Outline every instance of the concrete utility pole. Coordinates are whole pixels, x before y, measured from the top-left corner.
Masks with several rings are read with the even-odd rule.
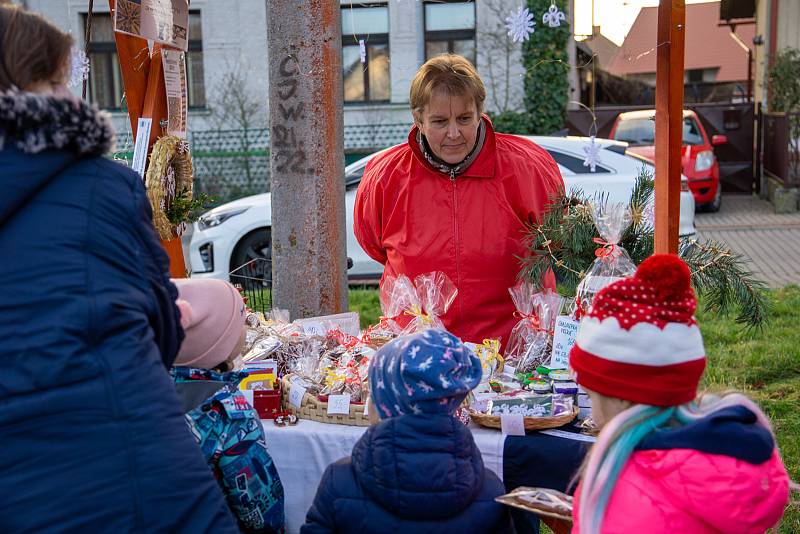
[[[273,278],[272,293],[274,306],[290,310],[293,319],[347,311],[347,296],[344,197],[343,100],[340,3],[329,0],[298,1],[294,0],[268,0],[269,108]]]

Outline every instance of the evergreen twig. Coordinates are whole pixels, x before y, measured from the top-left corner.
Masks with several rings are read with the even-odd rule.
[[[539,285],[548,271],[554,272],[561,287],[572,295],[594,260],[597,246],[592,239],[599,236],[591,214],[590,203],[605,202],[603,195],[591,197],[579,189],[573,189],[569,193],[551,198],[546,212],[540,224],[531,225],[526,236],[526,244],[529,254],[521,260],[520,279]],[[737,309],[736,321],[752,329],[761,329],[768,319],[769,305],[765,284],[757,279],[745,264],[745,258],[716,242],[700,242],[691,239],[680,242],[679,254],[691,269],[693,286],[702,299],[705,310],[722,315]],[[628,253],[632,261],[638,265],[654,252],[654,226],[648,213],[653,204],[654,184],[651,172],[643,168],[636,181],[628,206],[632,215],[632,222],[623,234],[620,244]]]

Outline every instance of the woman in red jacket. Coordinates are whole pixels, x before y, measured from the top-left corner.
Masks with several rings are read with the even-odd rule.
[[[410,102],[415,124],[406,143],[392,148],[377,156],[368,164],[356,198],[354,221],[355,234],[363,249],[376,260],[384,264],[384,277],[404,274],[411,278],[430,271],[443,271],[458,287],[458,295],[443,320],[446,328],[463,340],[479,342],[485,338],[499,338],[506,343],[514,323],[514,307],[507,289],[515,285],[520,266],[518,258],[526,253],[523,240],[526,225],[540,220],[551,197],[563,190],[563,182],[556,163],[546,151],[529,140],[515,136],[495,133],[488,117],[482,114],[486,92],[482,81],[469,61],[457,55],[442,55],[427,61],[418,71],[411,85]],[[555,288],[553,276],[549,274],[545,286]]]

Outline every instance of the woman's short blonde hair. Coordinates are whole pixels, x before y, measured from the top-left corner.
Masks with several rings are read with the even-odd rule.
[[[479,114],[483,112],[483,107],[486,96],[486,88],[472,63],[464,57],[453,54],[443,54],[430,59],[419,68],[412,82],[410,92],[410,106],[414,117],[418,120],[429,101],[434,90],[443,89],[450,95],[465,96],[471,97],[474,101]]]

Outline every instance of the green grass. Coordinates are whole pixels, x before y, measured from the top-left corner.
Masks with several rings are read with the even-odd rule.
[[[719,317],[700,311],[698,321],[703,332],[708,362],[702,387],[715,392],[723,392],[735,389],[743,392],[756,401],[770,417],[774,426],[785,464],[793,480],[800,481],[800,286],[790,286],[771,292],[773,306],[770,323],[760,332],[748,333],[730,317]],[[350,309],[360,313],[362,327],[377,322],[380,315],[379,297],[377,290],[350,290]],[[788,506],[779,533],[800,533],[800,506],[795,504]]]
[[[770,324],[761,333],[747,334],[729,318],[722,318],[701,312],[698,316],[709,360],[703,383],[706,389],[717,392],[735,389],[745,393],[758,403],[772,420],[784,462],[792,479],[796,481],[800,479],[800,286],[790,286],[771,292],[773,307]],[[800,506],[795,504],[788,507],[780,529],[780,533],[800,533]]]
[[[380,307],[379,292],[375,289],[351,289],[349,292],[349,303],[351,311],[357,311],[360,315],[360,321],[362,329],[366,329],[369,325],[376,324],[379,320],[381,312]]]

